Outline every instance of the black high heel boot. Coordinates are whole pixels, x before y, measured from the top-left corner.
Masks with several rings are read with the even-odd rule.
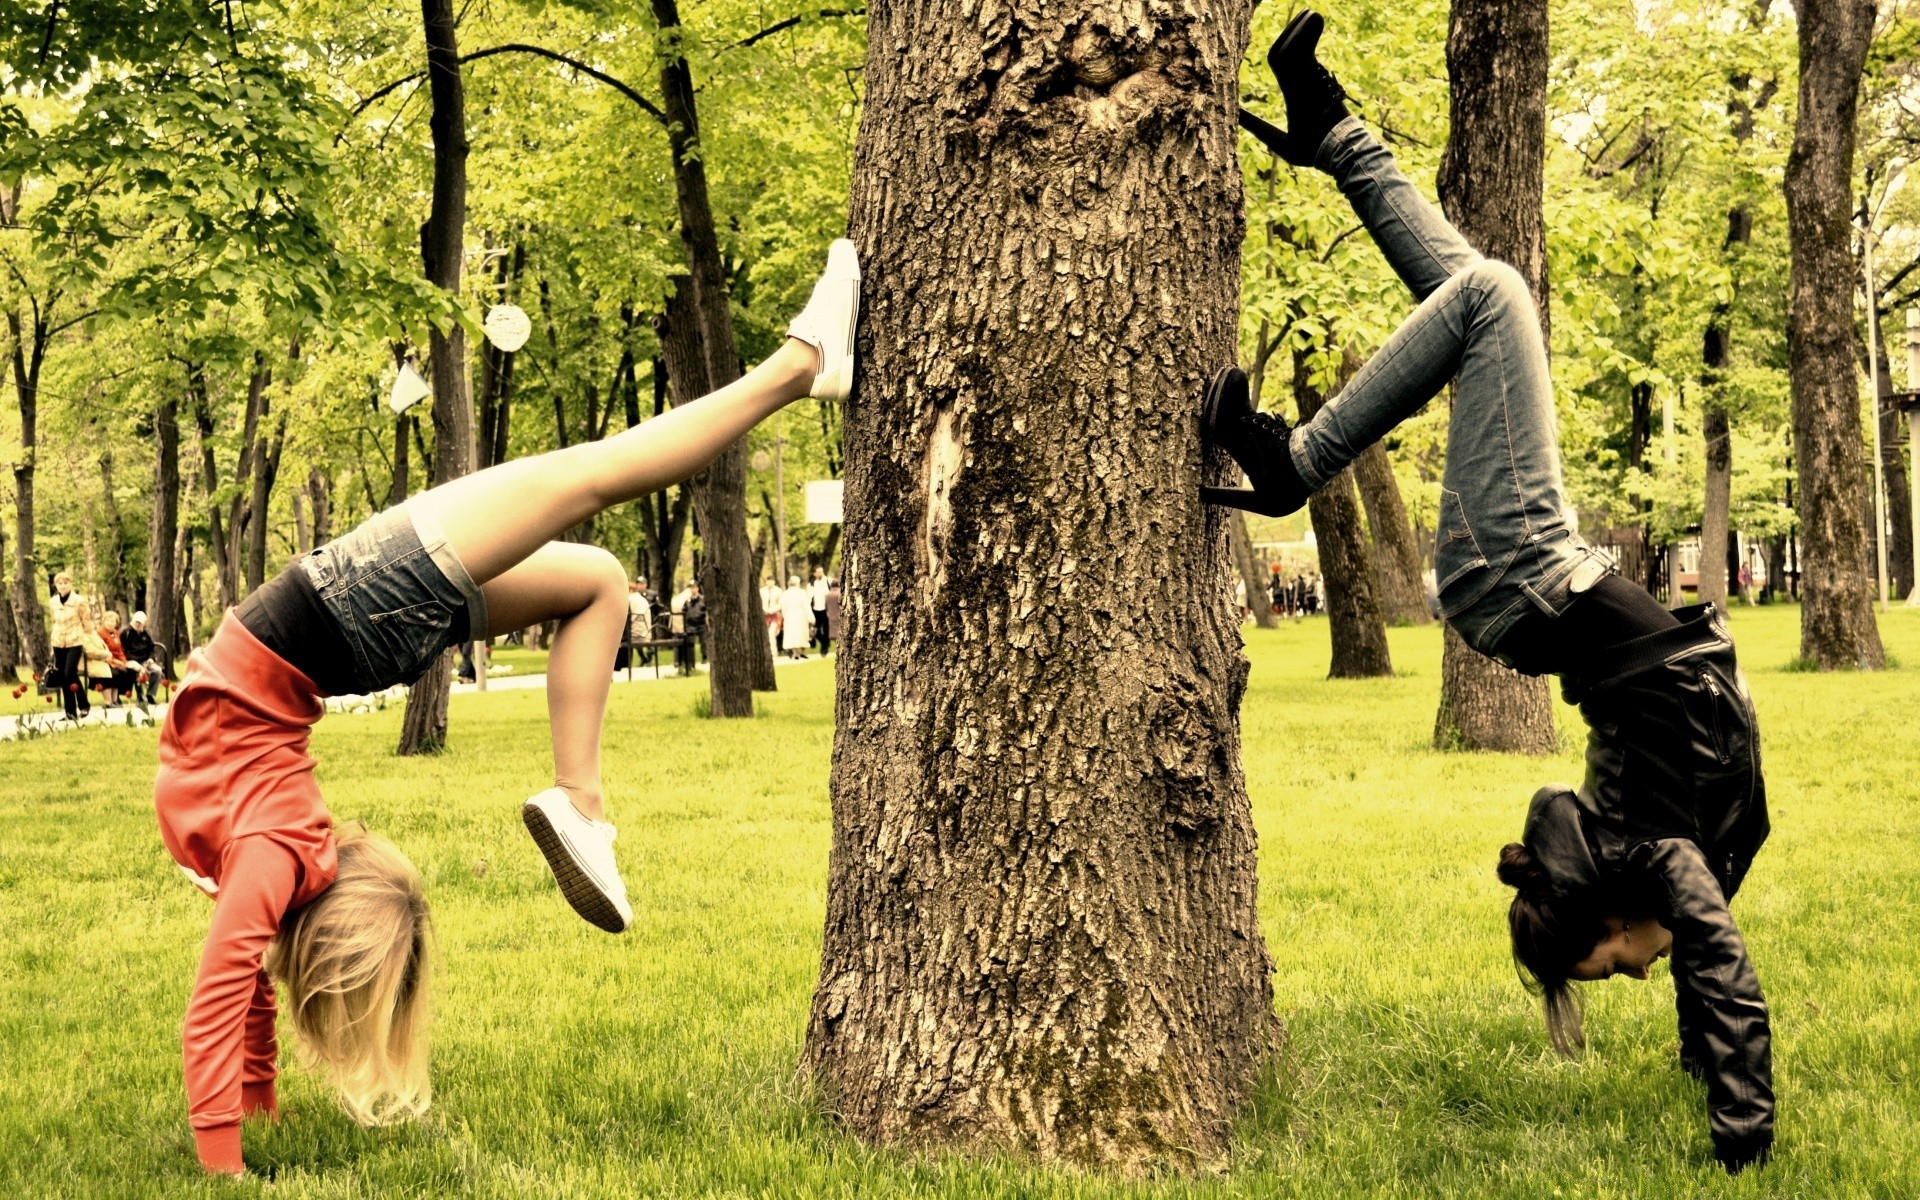
[[[1203,502],[1229,506],[1272,517],[1286,516],[1304,506],[1310,492],[1293,463],[1290,448],[1291,427],[1279,417],[1253,409],[1246,373],[1236,366],[1219,370],[1209,385],[1202,411],[1202,440],[1229,453],[1254,486],[1250,489],[1201,486],[1200,491]]]
[[[1303,10],[1291,20],[1269,50],[1267,58],[1285,103],[1289,128],[1283,130],[1241,109],[1239,124],[1296,168],[1312,166],[1317,150],[1330,130],[1349,114],[1344,102],[1349,98],[1335,77],[1316,58],[1316,46],[1324,30],[1324,19],[1313,10]]]

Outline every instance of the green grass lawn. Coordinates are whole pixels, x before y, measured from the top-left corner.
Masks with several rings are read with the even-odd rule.
[[[1710,1161],[1699,1090],[1675,1067],[1671,983],[1620,981],[1588,988],[1589,1058],[1556,1062],[1507,958],[1494,860],[1540,782],[1578,779],[1577,719],[1562,711],[1565,752],[1551,762],[1428,750],[1439,671],[1437,630],[1394,630],[1395,680],[1327,683],[1324,620],[1248,633],[1254,669],[1245,712],[1248,782],[1261,835],[1262,910],[1290,1045],[1246,1118],[1223,1173],[1131,1182],[1009,1163],[895,1156],[855,1144],[813,1106],[794,1073],[816,964],[829,830],[830,664],[789,668],[756,721],[716,725],[693,716],[704,679],[615,688],[611,702],[608,785],[637,926],[611,939],[570,915],[517,820],[517,801],[543,784],[548,761],[542,695],[515,691],[455,698],[452,753],[427,761],[390,758],[401,710],[326,719],[315,736],[322,785],[338,817],[363,818],[408,849],[428,877],[440,934],[433,1112],[421,1124],[381,1131],[355,1128],[288,1054],[279,1125],[247,1128],[248,1162],[274,1183],[204,1180],[194,1161],[180,1082],[178,1027],[210,907],[170,866],[149,807],[154,732],[111,728],[0,747],[0,1195],[10,1196],[442,1196],[1443,1197],[1910,1196],[1920,1190],[1920,787],[1915,781],[1920,669],[1828,676],[1792,672],[1797,612],[1739,609],[1732,620],[1761,714],[1775,833],[1735,906],[1773,1006],[1780,1142],[1773,1166],[1729,1182]],[[1882,627],[1900,662],[1920,665],[1920,612],[1894,611]]]

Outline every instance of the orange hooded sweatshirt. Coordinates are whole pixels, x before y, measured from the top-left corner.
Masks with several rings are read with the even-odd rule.
[[[311,901],[334,881],[337,865],[332,823],[314,779],[314,761],[307,752],[311,727],[325,711],[315,687],[304,675],[268,649],[229,611],[211,642],[192,655],[161,732],[155,798],[162,838],[174,859],[216,903],[188,1007],[183,1031],[184,1075],[198,1154],[208,1171],[242,1173],[240,1122],[244,1113],[275,1111],[276,1057],[274,988],[262,967],[264,952],[286,913]]]

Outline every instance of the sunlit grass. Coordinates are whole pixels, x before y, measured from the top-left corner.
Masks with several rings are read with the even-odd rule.
[[[1556,1063],[1505,955],[1493,861],[1539,782],[1579,778],[1577,718],[1562,710],[1565,752],[1549,762],[1429,751],[1440,645],[1436,630],[1394,630],[1395,680],[1325,682],[1325,621],[1248,634],[1255,667],[1245,712],[1248,783],[1261,833],[1262,910],[1290,1045],[1246,1120],[1224,1175],[1128,1182],[1008,1164],[901,1158],[860,1148],[813,1108],[794,1074],[817,958],[827,847],[831,664],[790,667],[753,723],[717,724],[693,717],[704,679],[615,688],[608,745],[609,799],[637,915],[632,932],[609,939],[567,912],[518,822],[516,806],[548,769],[542,695],[518,690],[454,699],[452,753],[426,761],[391,758],[400,711],[326,719],[314,738],[323,788],[339,817],[364,819],[405,846],[428,876],[441,938],[434,1111],[416,1127],[361,1131],[342,1116],[313,1076],[288,1062],[280,1125],[248,1127],[248,1160],[280,1196],[1451,1196],[1464,1197],[1909,1196],[1920,1178],[1920,994],[1913,938],[1920,929],[1920,819],[1913,668],[1873,676],[1788,673],[1798,636],[1794,610],[1737,610],[1732,622],[1761,712],[1775,832],[1736,905],[1774,1009],[1781,1144],[1772,1168],[1729,1183],[1710,1162],[1699,1091],[1674,1066],[1671,988],[1665,977],[1589,988],[1590,1059]],[[260,1185],[201,1180],[194,1162],[179,1081],[178,1026],[209,907],[169,866],[149,806],[154,733],[114,728],[0,748],[0,1195],[157,1196],[250,1192]],[[1882,626],[1900,662],[1920,662],[1920,613],[1895,611]]]

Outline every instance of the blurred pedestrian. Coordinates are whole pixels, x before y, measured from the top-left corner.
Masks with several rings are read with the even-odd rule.
[[[62,697],[65,715],[70,719],[78,720],[90,713],[89,678],[86,662],[85,638],[92,626],[88,599],[74,589],[72,576],[64,571],[54,575],[49,639],[53,655],[53,668]]]
[[[782,595],[781,608],[783,626],[782,633],[782,647],[790,658],[805,659],[811,636],[812,605],[807,592],[802,586],[798,574],[789,577],[789,585]]]

